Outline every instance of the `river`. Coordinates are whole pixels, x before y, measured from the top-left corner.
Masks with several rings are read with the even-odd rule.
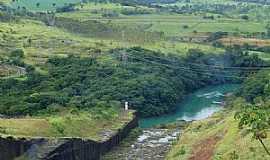
[[[199,120],[204,119],[210,116],[214,113],[222,109],[223,108],[222,104],[218,104],[222,102],[223,102],[224,96],[227,93],[233,92],[239,88],[241,86],[238,84],[223,84],[221,85],[209,86],[198,90],[195,92],[187,96],[181,103],[177,104],[177,110],[173,113],[157,117],[147,118],[141,119],[139,122],[140,127],[143,128],[148,128],[152,127],[156,125],[171,123],[180,120],[190,121],[195,120]]]
[[[141,119],[139,124],[142,129],[142,133],[134,140],[129,142],[124,143],[125,145],[119,147],[104,157],[104,160],[111,159],[112,156],[115,159],[121,159],[136,160],[140,159],[149,160],[155,159],[156,160],[164,160],[167,152],[169,151],[172,145],[173,141],[177,139],[181,134],[181,128],[169,129],[157,129],[152,126],[174,122],[178,120],[185,120],[187,121],[204,119],[210,116],[214,113],[222,109],[222,105],[218,103],[222,103],[224,99],[224,95],[227,93],[233,92],[240,87],[240,85],[234,84],[222,84],[224,85],[209,86],[201,89],[187,96],[182,102],[177,105],[177,109],[174,113],[162,116],[150,118]]]

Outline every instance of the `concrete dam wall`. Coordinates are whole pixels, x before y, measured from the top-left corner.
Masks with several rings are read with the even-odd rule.
[[[14,160],[18,159],[41,160],[96,160],[100,159],[101,155],[107,152],[115,146],[119,144],[121,140],[127,136],[132,129],[138,127],[138,120],[135,115],[135,118],[128,123],[113,136],[108,139],[108,140],[100,142],[93,141],[88,139],[74,138],[59,138],[55,139],[43,138],[26,138],[4,137],[0,137],[0,160]]]

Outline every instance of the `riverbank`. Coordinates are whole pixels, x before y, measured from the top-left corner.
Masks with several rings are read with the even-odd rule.
[[[225,98],[226,93],[231,93],[238,89],[241,86],[238,84],[222,84],[218,85],[214,85],[205,87],[198,90],[186,96],[182,102],[178,103],[176,108],[177,108],[175,112],[169,114],[156,117],[155,117],[140,119],[139,123],[141,128],[149,128],[153,127],[157,125],[161,125],[166,124],[173,123],[180,120],[188,121],[201,120],[206,118],[210,116],[214,113],[219,111],[224,108],[223,107],[223,103]]]
[[[96,121],[95,126],[89,124],[91,120],[81,118],[82,114],[76,118],[70,119],[68,121],[69,126],[61,126],[61,123],[51,123],[45,119],[32,119],[28,118],[14,119],[0,119],[0,159],[7,160],[12,160],[16,158],[19,160],[24,159],[44,159],[53,160],[57,159],[74,160],[76,156],[81,160],[94,160],[99,159],[101,155],[108,151],[115,146],[119,144],[121,140],[127,136],[130,131],[138,126],[138,120],[134,111],[126,111],[113,120],[114,125],[112,125],[106,121]],[[59,135],[60,129],[63,133]],[[93,124],[94,120],[90,123]],[[107,126],[105,122],[109,124]],[[42,124],[47,124],[48,126]]]
[[[242,159],[249,160],[253,159],[260,160],[264,160],[269,159],[263,148],[258,141],[252,139],[252,135],[248,134],[244,131],[238,128],[238,122],[234,118],[235,109],[229,108],[216,113],[207,119],[193,122],[188,128],[183,131],[179,139],[171,149],[166,158],[166,160],[196,160],[229,159]],[[266,146],[270,146],[270,140],[266,138],[265,142]]]
[[[149,160],[164,160],[166,155],[169,151],[173,144],[178,138],[181,134],[183,129],[188,126],[188,122],[181,121],[173,123],[167,125],[163,125],[155,128],[141,129],[137,129],[131,132],[129,136],[121,142],[119,146],[116,147],[102,157],[102,160],[136,160],[140,159]]]
[[[158,117],[148,118],[140,120],[141,132],[134,132],[117,147],[103,157],[104,160],[112,160],[116,159],[123,160],[129,159],[130,160],[142,159],[153,160],[163,160],[166,156],[175,142],[181,135],[185,128],[193,121],[205,119],[211,116],[216,112],[221,111],[224,107],[219,103],[214,102],[224,102],[226,94],[234,92],[241,85],[233,84],[224,84],[222,85],[210,86],[200,89],[193,93],[187,96],[183,102],[179,104],[177,112],[162,116]]]

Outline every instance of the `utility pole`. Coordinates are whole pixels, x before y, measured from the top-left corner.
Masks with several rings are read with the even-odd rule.
[[[124,42],[125,38],[125,32],[126,31],[122,30],[121,35],[122,42]]]

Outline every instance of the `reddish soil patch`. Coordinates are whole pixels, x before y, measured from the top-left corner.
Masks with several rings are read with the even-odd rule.
[[[193,148],[192,155],[189,159],[190,160],[211,160],[213,155],[216,144],[223,138],[224,134],[217,134],[215,135],[203,140],[197,144],[195,144]]]
[[[247,44],[261,47],[268,46],[270,45],[270,40],[266,40],[251,38],[246,38],[230,37],[226,37],[228,38],[223,38],[219,40],[221,43],[228,46],[229,45],[242,45]]]

